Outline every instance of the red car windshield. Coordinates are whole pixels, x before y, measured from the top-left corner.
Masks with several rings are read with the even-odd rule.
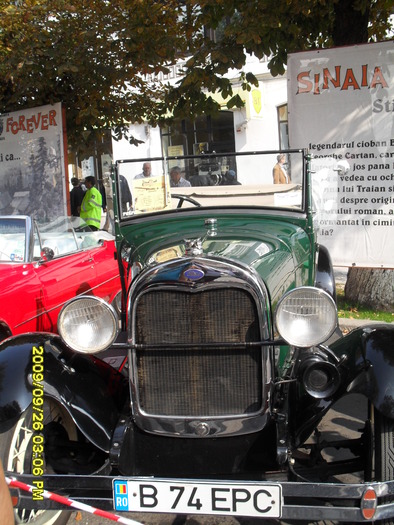
[[[25,258],[26,240],[26,227],[25,220],[21,218],[2,217],[0,220],[0,261],[13,262],[24,262]]]

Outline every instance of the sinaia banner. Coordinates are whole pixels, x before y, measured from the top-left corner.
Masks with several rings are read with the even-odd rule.
[[[67,215],[67,196],[65,182],[64,138],[61,103],[0,115],[0,215],[17,214],[33,215],[40,221],[52,220],[58,217]]]
[[[329,248],[334,265],[388,268],[394,268],[394,41],[371,44],[292,54],[288,61],[288,95],[290,146],[294,148],[307,148],[313,157],[312,164],[315,202],[319,227],[319,242]]]

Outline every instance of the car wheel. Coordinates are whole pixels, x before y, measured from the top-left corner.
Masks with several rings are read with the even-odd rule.
[[[33,432],[32,419],[32,405],[22,414],[15,426],[1,436],[0,443],[0,452],[5,470],[18,473],[32,473],[32,456],[33,436],[38,434]],[[71,511],[58,511],[15,509],[15,524],[22,524],[47,525],[65,525],[71,515]],[[76,439],[77,435],[76,428],[71,418],[65,409],[61,405],[50,399],[45,399],[44,406],[44,427],[50,423],[60,424],[67,433],[70,439]],[[45,474],[54,472],[50,465],[46,463],[44,455],[43,460]]]
[[[394,420],[388,418],[373,408],[374,436],[375,451],[374,455],[375,479],[378,481],[386,481],[394,479]],[[394,520],[393,518],[379,521],[375,523],[389,525],[394,525]],[[385,504],[386,503],[394,501],[393,495],[384,499]]]

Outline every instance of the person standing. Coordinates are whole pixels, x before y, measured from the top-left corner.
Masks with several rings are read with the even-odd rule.
[[[134,177],[134,179],[142,179],[147,177],[151,177],[151,163],[149,162],[145,162],[143,165],[142,172]]]
[[[1,523],[5,525],[13,525],[15,517],[14,516],[13,506],[11,497],[7,483],[5,477],[2,463],[0,462],[0,507]]]
[[[241,183],[237,180],[235,171],[233,170],[229,170],[224,174],[223,179],[224,180],[220,183],[223,185],[240,185]]]
[[[190,182],[192,186],[204,186],[208,185],[207,179],[206,177],[202,177],[197,171],[195,174],[190,177]]]
[[[286,156],[283,154],[279,154],[277,157],[277,162],[274,167],[273,170],[273,180],[274,184],[289,184],[291,181],[289,176],[284,166],[286,160]]]
[[[71,215],[75,217],[79,217],[79,210],[81,206],[86,190],[84,190],[79,179],[75,177],[71,178],[71,183],[73,187],[70,193],[70,199]]]
[[[170,174],[170,186],[173,187],[190,187],[191,185],[189,181],[182,177],[182,175],[180,167],[176,166],[171,169]]]
[[[121,208],[123,213],[127,212],[132,204],[132,197],[131,193],[126,177],[120,174],[119,179],[120,198],[121,204]]]
[[[85,222],[92,230],[99,230],[101,223],[102,197],[100,191],[95,187],[96,181],[95,176],[89,176],[85,178],[85,183],[87,190],[85,194],[81,205],[80,216]]]

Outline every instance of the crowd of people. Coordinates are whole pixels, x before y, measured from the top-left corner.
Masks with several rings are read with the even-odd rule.
[[[80,217],[93,230],[100,230],[102,213],[107,211],[107,199],[105,185],[99,188],[95,176],[87,176],[82,180],[76,177],[71,177],[72,188],[70,192],[70,201],[71,215],[74,217]],[[197,170],[188,180],[183,169],[178,166],[173,166],[170,170],[170,186],[173,188],[216,185],[218,181],[212,182],[208,175],[201,175]],[[132,194],[126,176],[120,175],[119,179],[120,199],[122,212],[124,213],[130,210],[132,206]],[[227,170],[220,178],[220,185],[237,185],[241,184],[237,179],[236,174],[234,170]],[[144,162],[141,173],[135,175],[134,180],[140,180],[146,178],[153,177],[151,162]]]
[[[100,229],[101,219],[102,212],[106,212],[106,193],[104,188],[98,189],[96,178],[92,176],[88,176],[82,181],[74,176],[70,181],[73,187],[70,193],[71,216],[80,217],[89,225],[92,230],[96,230]],[[235,170],[229,169],[220,175],[219,179],[211,180],[208,174],[202,174],[197,170],[188,178],[180,166],[174,166],[169,170],[171,188],[182,188],[195,186],[226,185],[240,185]],[[288,171],[286,156],[284,153],[277,156],[277,161],[272,170],[273,184],[290,184],[292,180]],[[132,208],[132,194],[130,190],[129,184],[125,176],[121,175],[119,180],[121,207],[123,214]],[[153,177],[151,162],[144,162],[142,166],[142,171],[133,178],[137,180]]]

